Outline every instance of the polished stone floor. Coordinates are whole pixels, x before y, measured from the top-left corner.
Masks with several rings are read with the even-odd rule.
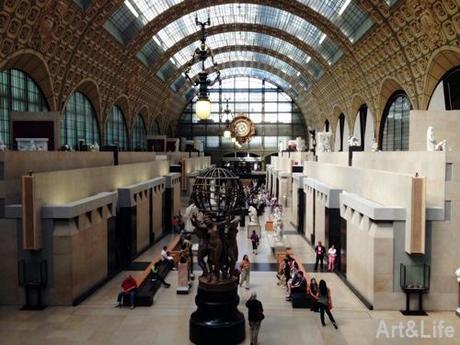
[[[115,300],[121,281],[130,272],[126,271],[116,277],[77,307],[50,307],[41,312],[20,311],[18,307],[0,307],[0,344],[44,344],[49,345],[60,344],[117,344],[130,345],[161,344],[188,345],[188,322],[190,314],[195,310],[194,299],[196,291],[196,282],[189,295],[177,295],[175,289],[177,276],[175,272],[171,272],[166,279],[173,285],[169,289],[161,288],[155,296],[155,304],[151,307],[139,307],[133,310],[114,308]],[[292,309],[290,304],[284,300],[284,290],[276,284],[275,274],[262,269],[251,272],[251,289],[255,289],[264,306],[266,318],[262,324],[259,340],[260,345],[299,344],[362,345],[385,344],[460,344],[460,319],[452,312],[441,312],[431,313],[426,317],[405,317],[398,312],[390,311],[369,311],[343,283],[337,276],[331,273],[311,273],[319,279],[325,279],[330,287],[334,302],[333,313],[340,329],[335,330],[327,319],[327,327],[322,327],[319,318],[319,314],[303,309]],[[391,327],[403,322],[404,325],[412,320],[416,321],[415,330],[420,330],[421,322],[425,323],[425,335],[432,335],[431,327],[435,321],[438,325],[441,321],[455,328],[455,338],[422,339],[420,333],[417,337],[412,333],[402,336],[397,332],[391,337]],[[251,254],[250,243],[246,236],[246,232],[243,228],[238,235],[240,258],[246,253],[250,254],[252,262],[260,263],[260,267],[275,261],[270,251],[264,230],[258,255]],[[288,240],[293,250],[304,263],[311,263],[314,257],[313,252],[303,238],[288,230],[294,230],[287,224]],[[167,237],[137,259],[140,261],[147,261],[160,252],[162,245],[172,238]],[[251,292],[243,288],[240,292],[241,302],[240,310],[247,314],[244,305]],[[388,334],[383,333],[382,324],[388,328]],[[380,328],[381,332],[379,338],[376,337]],[[249,338],[242,344],[249,344]]]

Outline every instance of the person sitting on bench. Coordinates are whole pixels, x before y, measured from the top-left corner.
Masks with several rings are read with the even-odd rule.
[[[137,293],[137,288],[138,288],[136,280],[130,275],[121,283],[122,291],[118,294],[117,301],[118,302],[117,307],[122,307],[124,300],[125,296],[129,296],[131,309],[134,309],[134,304]]]
[[[175,265],[174,258],[168,254],[170,253],[168,252],[167,251],[167,246],[164,246],[162,251],[161,252],[161,261],[167,263],[168,266],[170,270],[176,270]]]
[[[288,291],[289,295],[286,299],[287,301],[291,301],[294,293],[301,293],[306,294],[306,279],[305,279],[303,271],[298,271],[295,277],[292,279],[291,284],[288,284]]]
[[[167,283],[164,279],[159,273],[159,268],[160,262],[158,261],[153,264],[152,266],[152,277],[151,281],[153,282],[157,280],[161,282],[167,288],[169,288],[171,284]]]

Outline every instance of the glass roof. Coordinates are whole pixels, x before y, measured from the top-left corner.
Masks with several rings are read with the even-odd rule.
[[[208,13],[212,21],[212,26],[227,24],[244,23],[264,25],[271,27],[278,28],[291,34],[304,41],[315,49],[322,55],[324,59],[332,64],[342,55],[341,51],[337,45],[315,26],[303,19],[288,12],[264,5],[248,4],[226,4],[205,8],[191,13],[171,23],[158,32],[153,38],[153,41],[157,47],[152,46],[150,42],[142,49],[146,56],[153,55],[158,56],[185,37],[191,35],[199,30],[195,23],[196,16],[202,20],[208,18]]]
[[[300,3],[309,7],[328,19],[341,30],[344,35],[346,35],[351,42],[355,42],[373,25],[372,21],[367,14],[357,5],[355,0],[296,0]],[[142,29],[147,23],[151,21],[171,7],[184,1],[182,0],[125,0],[123,5],[113,14],[109,20],[114,26],[118,32],[118,38],[125,43],[130,41],[134,35]],[[233,7],[240,8],[246,6],[241,4],[234,4]],[[386,0],[386,2],[394,3],[398,0]],[[228,12],[231,16],[234,13]],[[247,9],[243,8],[244,12]]]
[[[236,32],[228,32],[212,35],[207,38],[207,43],[211,49],[215,50],[222,47],[239,45],[250,46],[257,46],[284,53],[287,57],[302,65],[318,80],[323,74],[321,66],[314,61],[311,61],[311,57],[302,50],[291,44],[283,40],[273,36],[255,32],[240,31]],[[162,67],[159,71],[158,76],[166,79],[170,73],[174,71],[173,65],[179,67],[187,63],[191,58],[195,49],[200,45],[198,40],[178,52],[166,63]]]
[[[241,61],[258,62],[270,65],[298,81],[301,86],[306,90],[309,86],[309,82],[293,67],[282,60],[265,54],[249,51],[231,51],[218,54],[215,55],[215,61],[217,64],[221,64],[233,61]],[[201,69],[201,63],[199,62],[192,66],[189,75],[193,79],[197,76]],[[208,68],[212,66],[211,59],[208,59],[205,63],[205,68]]]
[[[73,0],[73,2],[77,4],[77,5],[83,9],[86,9],[91,4],[92,0]]]
[[[360,39],[364,33],[366,33],[373,24],[371,19],[366,12],[361,9],[355,0],[350,1],[348,0],[296,0],[299,2],[307,6],[320,13],[328,19],[339,28],[344,35],[353,43]]]

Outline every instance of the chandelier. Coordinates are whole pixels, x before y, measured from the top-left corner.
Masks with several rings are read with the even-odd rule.
[[[217,67],[217,63],[215,62],[214,55],[211,49],[206,43],[206,26],[210,26],[211,22],[209,16],[206,22],[200,22],[196,16],[196,25],[201,27],[201,36],[200,40],[201,42],[200,47],[196,48],[193,54],[192,59],[188,64],[184,73],[186,78],[191,82],[193,86],[198,87],[197,93],[196,112],[197,117],[201,120],[207,120],[211,114],[211,105],[208,88],[220,80],[220,72]],[[196,80],[192,80],[189,74],[192,67],[197,62],[201,62],[201,69]],[[208,78],[209,74],[206,72],[205,63],[209,56],[211,59],[213,73],[216,73],[216,77],[212,80]]]
[[[226,101],[226,107],[223,111],[224,115],[220,118],[220,122],[222,122],[222,117],[225,116],[225,129],[223,133],[224,138],[226,138],[228,139],[232,137],[232,134],[230,130],[230,125],[231,111],[229,108],[229,99],[225,99]]]

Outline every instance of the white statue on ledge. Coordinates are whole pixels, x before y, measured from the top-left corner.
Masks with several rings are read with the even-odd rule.
[[[434,131],[434,127],[430,126],[427,131],[427,137],[426,139],[427,151],[433,152],[431,151],[446,151],[446,146],[447,142],[445,139],[437,143],[435,138]]]
[[[316,139],[317,145],[317,152],[331,152],[332,150],[332,133],[326,132],[318,132],[317,135],[317,141]]]
[[[258,218],[257,211],[255,207],[251,205],[248,209],[249,220],[249,224],[254,225],[258,225],[259,223]]]
[[[302,152],[305,151],[305,140],[300,137],[297,137],[296,140],[296,149],[298,152]]]
[[[4,143],[2,139],[0,139],[0,151],[6,151],[7,149],[7,147]]]
[[[355,147],[360,146],[360,144],[359,140],[356,136],[352,135],[348,138],[348,143],[350,147]]]
[[[371,146],[371,151],[373,152],[377,152],[378,150],[378,144],[375,137],[374,136]]]

